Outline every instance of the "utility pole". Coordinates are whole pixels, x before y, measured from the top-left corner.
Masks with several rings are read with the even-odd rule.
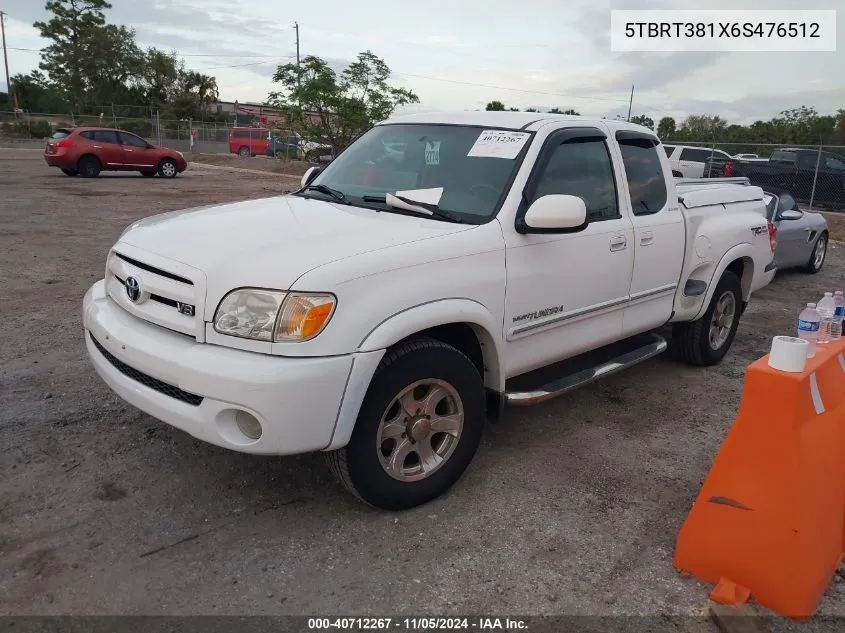
[[[630,122],[631,116],[631,111],[633,98],[634,90],[634,86],[632,83],[631,96],[630,94],[629,107],[628,112],[627,121]]]
[[[0,33],[2,33],[2,41],[5,69],[5,74],[8,97],[14,113],[17,114],[17,100],[12,91],[10,79],[6,44],[5,33],[5,27],[4,23],[6,14],[2,11],[0,11]]]
[[[295,22],[294,27],[296,34],[296,56],[297,68],[299,71],[300,63],[300,42],[299,29],[298,22]]]

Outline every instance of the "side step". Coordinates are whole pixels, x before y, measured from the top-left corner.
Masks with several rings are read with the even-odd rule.
[[[652,333],[637,336],[615,344],[512,378],[506,385],[505,402],[517,406],[528,406],[540,403],[568,392],[599,379],[658,355],[667,349],[668,343],[662,336]]]

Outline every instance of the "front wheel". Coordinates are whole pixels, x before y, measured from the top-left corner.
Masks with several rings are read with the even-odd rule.
[[[470,463],[480,442],[486,417],[484,386],[479,371],[467,357],[455,348],[433,339],[419,338],[405,343],[388,352],[379,365],[363,403],[348,445],[326,455],[330,467],[343,485],[365,502],[385,510],[403,510],[423,504],[441,495],[456,483]]]
[[[810,274],[817,274],[822,268],[826,259],[827,245],[827,233],[822,233],[816,241],[816,242],[809,259],[803,270]]]
[[[672,339],[673,347],[676,357],[691,365],[708,366],[718,364],[727,353],[736,334],[742,310],[742,291],[740,278],[731,271],[725,271],[717,285],[709,306],[703,316],[696,321],[688,323],[679,323],[674,325]]]
[[[177,167],[174,161],[170,159],[163,159],[159,164],[158,169],[158,173],[161,177],[166,178],[175,178],[178,172]]]

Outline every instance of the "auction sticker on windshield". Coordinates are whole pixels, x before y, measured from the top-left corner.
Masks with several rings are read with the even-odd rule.
[[[480,135],[468,153],[467,157],[491,157],[509,159],[515,159],[530,136],[530,133],[499,130],[484,130]]]

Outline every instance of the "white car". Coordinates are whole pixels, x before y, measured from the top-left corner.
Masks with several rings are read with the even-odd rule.
[[[128,227],[107,255],[105,278],[90,287],[83,302],[86,347],[94,368],[115,393],[137,408],[206,442],[244,453],[282,455],[324,450],[341,483],[368,503],[386,509],[406,509],[439,496],[459,479],[476,452],[486,419],[499,417],[506,404],[533,405],[665,351],[669,343],[655,331],[671,323],[675,353],[691,365],[713,365],[728,353],[743,310],[754,292],[772,280],[774,242],[760,188],[711,181],[676,186],[666,157],[652,131],[628,123],[549,114],[506,112],[466,112],[399,116],[371,128],[325,168],[312,167],[296,194],[152,216]]]
[[[731,156],[724,151],[703,147],[667,144],[663,146],[668,158],[673,173],[676,177],[691,178],[699,178],[706,177],[705,170],[705,162],[712,157],[718,159],[730,160]]]

